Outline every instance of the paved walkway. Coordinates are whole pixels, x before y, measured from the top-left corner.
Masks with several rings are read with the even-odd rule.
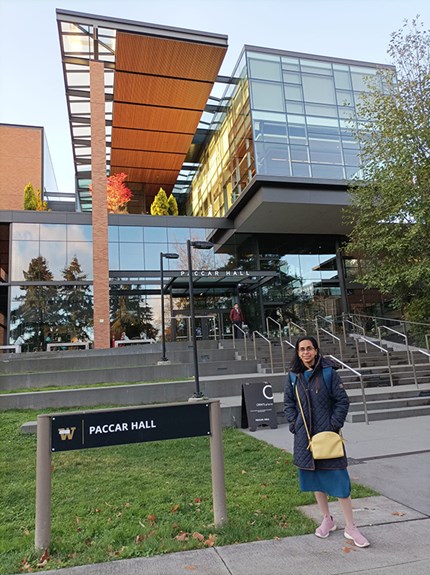
[[[368,549],[358,549],[343,537],[341,517],[337,502],[330,507],[336,517],[339,529],[325,540],[309,535],[183,552],[147,558],[141,558],[49,571],[40,571],[39,575],[155,575],[184,575],[191,573],[202,575],[335,575],[349,574],[396,575],[423,575],[430,572],[430,436],[430,416],[373,422],[369,425],[362,423],[346,424],[344,431],[350,463],[349,471],[353,481],[369,486],[380,492],[382,496],[353,500],[355,520],[372,543]],[[292,438],[284,424],[275,430],[261,429],[255,432],[244,431],[259,439],[290,451]],[[318,518],[319,514],[315,504],[301,509],[310,516]]]

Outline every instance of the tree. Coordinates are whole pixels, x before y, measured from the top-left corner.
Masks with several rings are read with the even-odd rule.
[[[179,212],[177,203],[176,199],[173,194],[171,194],[168,199],[168,214],[170,215],[177,216]]]
[[[61,303],[56,287],[51,285],[29,285],[19,288],[24,292],[16,300],[21,303],[18,308],[14,310],[13,314],[14,318],[14,337],[21,335],[30,343],[41,349],[44,343],[45,338],[52,326],[57,326],[60,320],[60,311]],[[40,256],[31,260],[27,271],[23,273],[26,282],[52,282],[53,276],[44,257]]]
[[[62,300],[62,311],[64,318],[64,325],[65,335],[72,336],[74,335],[81,339],[85,339],[89,337],[88,329],[91,329],[93,325],[93,305],[90,286],[78,283],[71,285],[62,286],[61,290]],[[83,273],[78,258],[74,256],[69,265],[63,269],[63,277],[66,282],[81,282],[87,279],[87,275]]]
[[[129,338],[138,337],[143,331],[147,337],[155,339],[157,335],[158,331],[152,323],[153,319],[153,313],[152,309],[147,303],[142,301],[142,294],[135,290],[129,286],[119,286],[117,292],[111,295],[111,330],[117,340],[124,330]]]
[[[24,210],[43,211],[47,211],[47,202],[42,201],[42,194],[40,189],[34,190],[32,183],[28,183],[24,189]]]
[[[160,189],[156,196],[155,196],[150,208],[151,215],[169,215],[169,202],[165,191],[162,187]]]
[[[402,28],[392,34],[388,52],[396,66],[397,76],[388,70],[381,70],[374,79],[368,81],[369,91],[364,93],[357,107],[357,122],[354,132],[360,144],[363,167],[363,179],[350,187],[352,204],[347,217],[354,227],[346,250],[349,254],[363,258],[363,283],[393,297],[395,305],[400,306],[408,319],[418,321],[430,318],[430,305],[428,301],[428,287],[430,283],[430,74],[430,31],[424,30],[418,16],[410,25],[406,19]]]
[[[107,197],[107,207],[109,212],[114,213],[123,213],[127,212],[127,205],[133,196],[132,192],[124,183],[128,175],[124,173],[119,173],[108,177],[106,181]],[[92,185],[90,185],[89,189],[92,194]]]

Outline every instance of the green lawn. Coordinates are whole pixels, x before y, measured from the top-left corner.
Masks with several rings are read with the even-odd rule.
[[[296,506],[314,503],[313,495],[299,493],[296,468],[292,465],[292,455],[233,429],[226,429],[223,434],[226,479],[228,523],[221,528],[214,528],[213,521],[209,438],[205,437],[92,449],[54,454],[52,480],[52,542],[44,569],[49,569],[200,548],[211,545],[221,545],[311,533],[315,528],[314,522],[296,510]],[[42,555],[34,550],[35,479],[36,437],[19,433],[21,424],[36,418],[34,411],[9,411],[1,414],[0,423],[1,445],[0,556],[0,574],[36,571]],[[352,497],[362,497],[375,494],[372,490],[354,484]]]

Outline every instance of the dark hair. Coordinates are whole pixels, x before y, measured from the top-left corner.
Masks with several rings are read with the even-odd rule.
[[[291,363],[290,368],[294,373],[302,373],[307,369],[300,358],[298,352],[299,346],[302,341],[307,340],[311,342],[313,346],[317,351],[317,355],[315,359],[315,364],[317,363],[321,355],[318,343],[314,337],[305,335],[304,336],[300,336],[297,340],[295,344],[295,351],[294,356]]]

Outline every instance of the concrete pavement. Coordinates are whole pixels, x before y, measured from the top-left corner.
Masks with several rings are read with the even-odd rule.
[[[358,549],[343,537],[341,513],[337,503],[331,504],[331,511],[337,518],[338,530],[323,541],[312,535],[248,543],[177,553],[146,558],[138,558],[57,570],[57,575],[183,575],[189,573],[204,575],[316,575],[370,574],[375,575],[424,575],[430,572],[430,436],[430,417],[420,417],[373,422],[369,425],[362,423],[347,424],[344,430],[350,464],[349,471],[353,481],[369,486],[380,492],[382,496],[353,500],[355,520],[372,544],[368,549]],[[277,429],[260,429],[255,432],[244,431],[259,439],[291,452],[292,438],[284,424]],[[306,514],[317,519],[319,515],[316,505],[301,508]],[[40,575],[51,575],[54,571],[39,571]]]

